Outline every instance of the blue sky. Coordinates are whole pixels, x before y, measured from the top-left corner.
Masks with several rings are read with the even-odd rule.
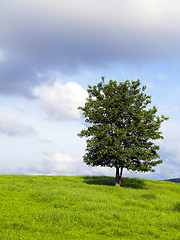
[[[1,0],[0,5],[0,174],[94,175],[103,175],[114,176],[114,169],[98,167],[94,168],[86,166],[82,159],[86,146],[85,139],[78,138],[77,134],[85,126],[77,107],[83,105],[87,96],[86,91],[88,84],[92,85],[97,83],[101,80],[101,76],[105,76],[107,80],[111,79],[119,81],[140,79],[142,84],[147,86],[147,93],[152,96],[152,105],[157,106],[159,115],[163,114],[171,119],[162,125],[162,131],[165,139],[157,142],[160,146],[160,153],[163,164],[157,166],[155,173],[140,173],[124,172],[124,176],[131,177],[140,177],[154,179],[162,179],[180,177],[180,84],[179,80],[180,72],[180,2],[176,0],[154,0],[150,1],[144,0],[97,0],[54,0],[50,1],[34,0]]]

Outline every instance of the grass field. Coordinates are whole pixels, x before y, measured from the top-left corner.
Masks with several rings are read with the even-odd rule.
[[[146,240],[155,239],[170,240],[180,240],[180,184],[176,183],[138,179],[133,179],[123,178],[122,183],[122,187],[114,187],[115,179],[108,177],[85,177],[49,176],[11,176],[0,176],[0,239],[5,240],[23,240],[40,239],[45,240],[62,239],[88,239],[103,240],[124,239],[135,240],[142,239]]]

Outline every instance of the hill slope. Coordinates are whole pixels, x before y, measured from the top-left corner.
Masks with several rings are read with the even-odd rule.
[[[143,239],[158,239],[163,240],[171,239],[176,240],[180,239],[180,185],[170,182],[123,178],[122,183],[122,187],[114,187],[115,178],[106,177],[68,177],[58,176],[54,177],[44,176],[0,176],[0,239],[37,240],[41,239],[45,240],[62,239],[84,239],[107,240],[120,239],[124,240]]]
[[[180,183],[180,178],[175,178],[173,179],[168,179],[164,181],[167,181],[176,183]]]

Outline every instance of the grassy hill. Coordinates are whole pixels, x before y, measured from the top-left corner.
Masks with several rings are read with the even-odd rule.
[[[122,187],[114,187],[115,178],[106,177],[89,177],[39,176],[0,176],[0,239],[5,240],[30,240],[77,239],[114,240],[112,239],[132,240],[145,239],[180,240],[180,184],[170,182],[123,178],[122,183]]]

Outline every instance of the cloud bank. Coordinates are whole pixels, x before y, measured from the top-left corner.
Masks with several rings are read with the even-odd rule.
[[[131,64],[144,64],[159,59],[167,59],[179,56],[180,52],[180,34],[179,30],[180,26],[180,2],[177,0],[172,1],[168,0],[151,1],[143,0],[129,0],[125,1],[121,0],[101,0],[97,1],[93,0],[79,0],[75,1],[69,0],[55,0],[51,1],[33,0],[2,0],[0,10],[0,49],[6,53],[6,60],[0,66],[0,75],[1,93],[21,94],[28,95],[27,90],[30,86],[39,85],[37,76],[39,72],[52,71],[58,71],[65,74],[75,73],[82,66],[93,67],[97,67],[105,66],[111,62],[119,61]],[[23,87],[19,84],[23,81]]]
[[[93,167],[93,168],[84,164],[82,158],[74,158],[71,156],[67,154],[63,153],[56,153],[49,158],[42,160],[41,164],[38,166],[39,165],[34,166],[30,166],[28,170],[31,173],[35,174],[56,175],[100,175],[98,176],[105,175],[114,176],[114,169],[102,167]]]
[[[66,175],[70,176],[77,175],[102,176],[110,176],[115,177],[115,168],[103,167],[98,166],[96,167],[87,166],[83,161],[81,157],[77,158],[73,158],[73,157],[65,153],[56,153],[49,157],[43,160],[38,164],[29,166],[29,168],[25,170],[26,174],[32,174],[55,175]],[[164,155],[164,162],[156,167],[154,173],[151,172],[143,173],[128,171],[124,169],[123,173],[123,177],[128,177],[133,178],[133,177],[149,179],[160,180],[164,180],[170,178],[178,178],[179,176],[180,164],[172,164],[172,158]]]

